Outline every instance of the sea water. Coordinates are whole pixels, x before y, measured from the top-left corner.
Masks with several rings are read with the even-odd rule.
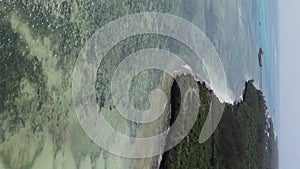
[[[278,57],[277,53],[278,48],[277,25],[277,0],[273,1],[250,0],[246,1],[241,0],[223,1],[202,1],[190,3],[190,1],[178,1],[177,7],[171,13],[184,18],[191,22],[204,32],[214,45],[219,55],[221,61],[224,67],[227,83],[227,90],[226,94],[230,101],[239,101],[243,93],[246,81],[250,80],[254,80],[254,85],[263,92],[268,109],[268,113],[274,121],[276,131],[278,132],[278,82]],[[258,57],[259,48],[262,48],[264,52],[263,61],[263,67],[259,68]],[[216,95],[222,95],[215,92]],[[216,71],[219,68],[215,67]]]
[[[262,76],[262,89],[267,105],[269,114],[273,120],[275,129],[278,134],[279,130],[279,109],[278,105],[279,99],[279,93],[278,64],[278,28],[278,4],[277,0],[273,1],[248,0],[249,9],[251,20],[251,26],[253,31],[253,35],[255,38],[255,42],[257,49],[262,47],[264,51],[263,61]]]

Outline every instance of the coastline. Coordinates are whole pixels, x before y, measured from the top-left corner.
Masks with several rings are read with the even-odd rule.
[[[270,114],[274,121],[276,131],[279,135],[279,109],[278,105],[279,99],[279,92],[278,65],[278,24],[276,19],[278,15],[278,1],[270,1],[248,0],[249,9],[250,13],[249,14],[251,19],[252,35],[255,39],[254,40],[257,49],[262,47],[264,51],[263,63],[264,63],[262,75],[263,77],[263,84],[262,89],[266,98],[266,101],[269,108],[268,110]]]
[[[216,47],[226,70],[228,77],[229,95],[240,99],[245,90],[245,81],[254,78],[257,83],[258,73],[255,66],[257,62],[257,51],[252,39],[254,35],[250,33],[249,19],[246,2],[242,1],[232,1],[232,3],[207,1],[196,2],[192,1],[179,0],[175,5],[170,1],[164,1],[162,8],[160,0],[149,3],[128,3],[120,4],[113,1],[100,1],[95,4],[91,1],[84,1],[48,2],[36,1],[27,5],[22,2],[16,5],[10,1],[0,3],[0,21],[4,28],[2,33],[10,36],[3,36],[4,50],[3,58],[9,58],[1,62],[3,69],[1,76],[1,94],[3,101],[0,107],[1,128],[0,133],[0,168],[11,169],[24,167],[31,168],[77,168],[81,169],[92,168],[156,168],[162,158],[158,157],[140,159],[133,159],[123,158],[109,153],[98,147],[86,134],[79,123],[72,106],[71,77],[72,70],[79,51],[89,36],[100,27],[121,16],[144,10],[163,12],[174,14],[188,20],[205,32]],[[96,87],[99,98],[99,107],[106,113],[106,117],[112,122],[112,127],[119,129],[121,133],[131,136],[149,136],[167,128],[169,122],[164,119],[154,128],[141,127],[133,123],[128,122],[117,115],[107,88],[113,71],[126,54],[148,47],[158,47],[180,54],[190,54],[185,46],[166,38],[145,35],[144,37],[132,37],[120,43],[108,56],[98,73],[99,81]],[[143,83],[136,84],[133,88],[141,94],[142,98],[138,97],[136,104],[143,104],[149,88],[158,86],[161,77],[151,76],[156,74],[150,71],[141,75],[149,85],[143,86]],[[197,143],[193,148],[207,153],[203,164],[211,162],[210,156],[215,151],[211,146],[198,144],[199,132],[203,123],[198,123],[197,128],[193,133]],[[203,92],[203,104],[200,110],[204,115],[209,109],[209,98],[220,93],[215,93],[207,86],[202,86]],[[166,80],[163,87],[168,93],[173,81]],[[192,74],[193,79],[202,83],[202,78]],[[108,139],[112,146],[119,143],[113,139]],[[231,98],[232,105],[240,105],[245,101],[234,103]],[[181,145],[185,144],[188,140],[192,142],[187,136]],[[190,149],[182,149],[183,155]],[[160,149],[164,144],[156,144]],[[200,116],[201,120],[205,120],[205,116]],[[13,50],[13,57],[8,57]],[[136,128],[142,128],[139,133]],[[214,135],[221,134],[217,131]]]
[[[265,102],[263,98],[262,92],[255,88],[253,81],[245,82],[245,90],[243,94],[243,101],[233,105],[227,104],[221,121],[213,135],[203,144],[198,144],[198,137],[205,119],[209,105],[209,103],[213,95],[205,86],[204,84],[199,84],[200,89],[209,92],[202,96],[202,107],[199,111],[199,115],[196,123],[188,136],[175,147],[171,150],[164,153],[160,169],[172,169],[185,167],[192,168],[260,168],[270,168],[274,169],[278,168],[278,142],[276,134],[273,129],[273,124],[271,118],[266,114],[266,109]]]

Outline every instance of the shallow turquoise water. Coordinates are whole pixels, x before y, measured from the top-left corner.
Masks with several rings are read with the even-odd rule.
[[[278,10],[277,1],[272,1],[248,0],[249,8],[250,15],[252,24],[251,26],[253,31],[252,33],[255,38],[256,48],[262,47],[264,51],[262,74],[263,83],[262,81],[262,89],[264,93],[270,115],[274,120],[275,127],[277,132],[279,127],[279,110],[278,103],[279,97],[278,92],[279,88],[278,84],[278,57],[277,53],[278,49],[278,25],[277,18],[278,15],[277,8]]]
[[[233,100],[238,100],[243,90],[244,84],[246,80],[254,79],[256,86],[262,89],[267,103],[269,115],[274,119],[275,128],[278,130],[279,114],[277,113],[278,107],[278,76],[277,37],[277,0],[273,1],[250,0],[246,1],[229,1],[219,2],[215,1],[198,3],[193,2],[189,3],[185,1],[178,5],[178,9],[173,11],[172,13],[188,20],[204,31],[215,47],[224,66],[227,79],[227,95]],[[263,67],[261,71],[258,65],[258,61],[257,54],[260,47],[264,49]],[[262,87],[260,84],[262,75]]]

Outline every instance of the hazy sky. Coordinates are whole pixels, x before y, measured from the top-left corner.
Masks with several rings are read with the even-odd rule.
[[[279,19],[280,31],[280,78],[280,125],[280,145],[279,149],[280,153],[280,169],[300,169],[300,98],[300,41],[300,0],[279,0],[279,11],[280,15]]]

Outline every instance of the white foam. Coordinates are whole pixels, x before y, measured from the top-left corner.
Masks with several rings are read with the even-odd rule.
[[[214,90],[214,89],[207,80],[203,80],[205,79],[198,73],[194,73],[194,72],[190,65],[186,64],[181,65],[181,68],[176,69],[178,70],[173,70],[173,76],[189,75],[193,77],[195,81],[202,83],[205,82],[205,86],[210,90],[212,90],[221,103],[223,103],[234,104],[235,102],[233,98],[232,90],[231,92],[228,87],[225,91],[221,90],[224,92],[217,92],[217,90]]]

